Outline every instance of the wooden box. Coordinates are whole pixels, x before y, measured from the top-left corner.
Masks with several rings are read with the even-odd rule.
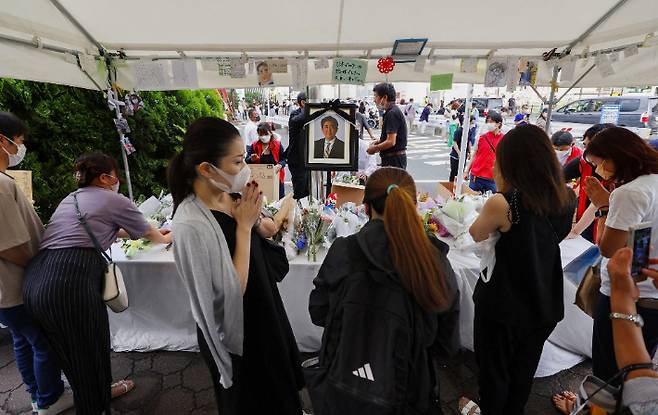
[[[349,202],[353,202],[358,206],[362,204],[364,196],[365,186],[360,185],[356,185],[344,183],[333,183],[331,192],[336,194],[337,201],[336,202],[336,206],[339,207],[343,204]]]
[[[454,195],[454,183],[447,181],[439,181],[437,188],[437,193],[442,199],[446,200],[450,198]],[[468,185],[468,182],[464,182],[462,185],[462,194],[479,195],[480,193],[472,190]]]
[[[274,165],[256,164],[250,164],[251,174],[250,182],[252,181],[256,181],[268,202],[276,201],[279,200],[279,173],[275,173]]]

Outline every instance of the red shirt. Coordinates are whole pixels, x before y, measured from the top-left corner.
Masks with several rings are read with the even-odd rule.
[[[571,152],[567,159],[565,163],[565,165],[574,160],[577,158],[581,157],[583,155],[583,151],[578,147],[574,146],[572,146]]]
[[[503,137],[502,132],[495,136],[493,132],[487,132],[480,137],[475,155],[471,167],[471,173],[473,176],[490,179],[493,179],[493,168],[496,156],[495,151],[496,147]]]

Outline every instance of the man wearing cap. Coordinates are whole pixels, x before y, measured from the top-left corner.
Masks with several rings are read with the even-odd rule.
[[[551,140],[557,156],[558,160],[562,166],[564,166],[574,159],[582,156],[583,152],[582,150],[574,145],[574,139],[571,133],[565,129],[552,134]]]
[[[515,126],[519,126],[526,125],[528,124],[527,119],[525,114],[519,113],[520,114],[516,114],[514,118],[514,122]]]
[[[286,151],[286,158],[291,176],[295,199],[300,199],[309,195],[309,184],[310,176],[304,167],[304,159],[303,148],[304,139],[303,135],[305,121],[305,106],[307,99],[306,93],[300,92],[297,97],[298,108],[291,112],[289,119],[289,145]]]

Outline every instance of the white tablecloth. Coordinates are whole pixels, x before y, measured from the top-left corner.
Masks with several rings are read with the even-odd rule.
[[[157,246],[131,260],[127,260],[119,249],[112,249],[115,260],[122,270],[129,295],[130,308],[121,314],[109,312],[112,337],[112,346],[115,351],[140,351],[157,350],[188,351],[197,350],[196,330],[185,289],[177,274],[171,252],[164,251],[164,246]],[[565,279],[565,318],[556,328],[545,345],[537,376],[546,376],[579,363],[586,356],[591,356],[592,319],[572,304],[577,287]],[[320,254],[316,263],[310,263],[303,255],[290,262],[290,272],[278,287],[300,350],[304,352],[312,352],[319,349],[323,329],[312,324],[308,311],[309,294],[313,287],[312,281],[319,269],[322,259]],[[473,350],[473,328],[474,306],[472,299],[473,290],[478,278],[479,260],[472,254],[466,254],[454,249],[449,253],[449,259],[457,275],[461,297],[460,328],[461,342],[464,347]],[[565,266],[591,246],[588,242],[582,239],[565,240],[561,245],[563,262]]]

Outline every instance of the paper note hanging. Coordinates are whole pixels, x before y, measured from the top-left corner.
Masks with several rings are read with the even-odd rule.
[[[560,77],[560,81],[572,81],[574,78],[576,65],[576,61],[574,60],[567,60],[561,67]]]
[[[231,59],[227,57],[222,57],[217,59],[218,67],[218,73],[220,77],[227,77],[231,75]]]
[[[316,70],[320,70],[329,68],[329,62],[328,58],[324,57],[321,57],[314,62],[314,66]]]
[[[431,76],[430,85],[430,91],[448,90],[452,89],[453,77],[452,72],[447,74],[439,74]]]
[[[290,59],[289,63],[290,63],[291,70],[292,86],[294,90],[303,90],[307,87],[308,69],[308,63],[307,59]]]
[[[628,58],[634,56],[638,54],[638,49],[637,45],[633,45],[624,49],[624,58]]]
[[[145,60],[141,60],[136,62],[132,65],[132,69],[135,81],[135,89],[140,90],[160,90],[170,88],[170,83],[168,77],[169,61],[161,60],[155,61]]]
[[[255,62],[252,60],[251,59],[248,63],[248,72],[250,75],[254,74],[255,70]]]
[[[613,75],[615,73],[611,63],[607,55],[601,55],[597,56],[597,66],[599,70],[599,72],[603,78]]]
[[[582,52],[583,58],[581,66],[583,67],[587,66],[589,59],[589,51],[590,49],[588,45]]]
[[[536,60],[526,59],[521,59],[518,66],[519,75],[519,85],[524,86],[535,86],[537,77],[538,67],[538,63]]]
[[[353,84],[360,85],[364,84],[368,68],[367,61],[355,59],[343,58],[335,58],[332,73],[332,79],[338,83],[347,84]]]
[[[620,61],[619,60],[619,54],[618,52],[614,52],[609,55],[609,58],[612,63]]]
[[[513,92],[519,84],[519,74],[517,70],[520,65],[520,60],[517,58],[508,58],[508,69],[506,78],[507,92]]]
[[[288,71],[288,64],[286,59],[270,59],[266,61],[269,67],[271,73],[287,73]]]
[[[427,61],[427,57],[423,56],[419,56],[416,60],[416,61],[414,65],[414,72],[420,73],[424,72],[425,66]]]
[[[201,61],[201,65],[202,71],[204,71],[213,72],[217,70],[217,66],[218,64],[216,59],[202,59]]]
[[[476,73],[477,71],[477,62],[478,62],[477,58],[466,58],[461,60],[460,67],[460,72],[465,73]]]
[[[242,58],[231,58],[231,75],[230,73],[231,78],[244,78],[246,77],[246,73],[245,66],[243,62]]]
[[[192,59],[181,59],[172,61],[173,84],[175,88],[188,89],[196,89],[199,87],[197,70],[196,60]]]
[[[507,82],[509,66],[509,62],[507,58],[492,58],[488,60],[486,73],[485,74],[485,87],[504,87]]]

